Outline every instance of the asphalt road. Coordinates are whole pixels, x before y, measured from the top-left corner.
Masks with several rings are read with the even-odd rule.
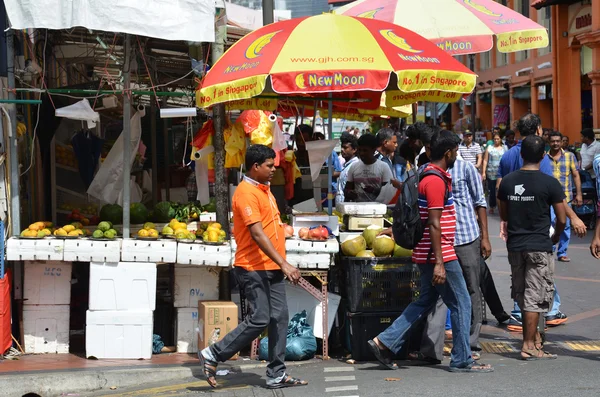
[[[212,394],[218,396],[256,397],[261,396],[310,397],[324,396],[331,397],[367,397],[404,395],[411,396],[523,396],[600,396],[600,263],[589,255],[590,232],[586,239],[574,238],[569,251],[570,263],[556,263],[556,281],[562,300],[561,310],[570,317],[567,324],[549,330],[547,350],[559,355],[558,360],[542,362],[524,362],[517,359],[520,348],[519,335],[497,326],[490,314],[488,326],[484,326],[482,337],[484,352],[480,361],[494,365],[496,372],[488,374],[455,374],[447,371],[448,360],[441,365],[430,367],[416,367],[400,361],[400,369],[396,371],[385,370],[374,363],[347,364],[344,360],[313,361],[290,368],[291,375],[310,380],[309,386],[290,389],[275,393],[264,389],[264,368],[218,377],[224,386],[212,392],[201,379],[190,379],[178,382],[141,385],[136,388],[91,394],[88,396],[183,396]],[[507,311],[511,309],[509,269],[505,244],[498,236],[499,222],[493,216],[490,220],[490,231],[494,252],[489,264]]]

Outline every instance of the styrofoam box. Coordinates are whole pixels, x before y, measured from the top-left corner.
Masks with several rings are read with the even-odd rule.
[[[78,239],[74,240],[65,240],[64,245],[64,261],[97,262],[119,262],[121,258],[121,239],[106,241],[98,241],[87,239]]]
[[[86,315],[86,358],[94,357],[100,359],[150,359],[152,355],[153,333],[153,311],[87,311]]]
[[[316,338],[322,339],[323,335],[323,328],[322,321],[323,317],[322,308],[322,303],[301,287],[286,283],[286,294],[289,316],[290,320],[294,314],[307,310],[307,323],[313,327],[313,333]],[[330,334],[341,299],[339,295],[328,292],[328,335]]]
[[[69,352],[69,337],[70,309],[70,305],[24,305],[23,313],[24,349],[26,353],[42,354],[45,353],[61,353],[65,354]]]
[[[71,281],[72,264],[69,262],[53,261],[25,261],[24,268],[24,305],[70,305]]]
[[[303,269],[329,269],[332,262],[332,254],[308,254],[292,253],[288,253],[286,256],[287,261],[292,265],[298,268]]]
[[[21,239],[13,237],[8,240],[7,245],[7,260],[11,261],[38,260],[49,260],[62,261],[63,259],[64,240],[51,238],[39,239]]]
[[[286,239],[286,252],[291,253],[291,252],[298,253],[334,253],[334,254],[339,252],[339,244],[336,238],[332,238],[325,241],[307,241],[296,238]]]
[[[89,310],[98,311],[154,310],[156,303],[157,270],[155,263],[128,262],[90,262],[89,298]]]
[[[177,256],[177,242],[174,240],[166,240],[150,241],[140,240],[126,239],[122,241],[121,260],[125,262],[143,262],[166,263],[175,263]]]
[[[343,215],[367,216],[368,215],[385,215],[387,212],[387,206],[384,204],[373,202],[358,203],[350,202],[346,202],[342,203],[338,203],[335,209]]]
[[[198,301],[215,300],[219,300],[219,268],[203,267],[187,267],[176,265],[174,271],[175,278],[174,283],[174,307],[179,308],[198,308]]]
[[[213,266],[226,267],[231,266],[232,260],[232,252],[230,244],[218,245],[207,245],[199,242],[193,243],[178,243],[177,252],[177,263],[185,265]]]
[[[193,308],[177,308],[176,330],[177,352],[180,353],[196,353],[198,350],[197,344],[198,338],[196,330],[198,326],[198,307]]]
[[[339,220],[337,216],[330,216],[326,214],[322,214],[297,214],[292,217],[292,226],[294,230],[295,235],[298,235],[298,232],[301,228],[306,227],[308,228],[316,226],[325,225],[329,227],[335,236],[339,235]]]

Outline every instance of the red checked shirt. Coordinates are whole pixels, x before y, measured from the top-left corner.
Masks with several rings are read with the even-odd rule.
[[[427,223],[429,215],[428,209],[442,209],[442,214],[440,222],[441,226],[441,240],[443,259],[444,263],[457,260],[454,245],[456,226],[456,215],[452,193],[452,180],[450,174],[433,164],[429,164],[423,171],[434,169],[444,176],[444,180],[434,175],[427,176],[419,184],[419,196],[418,201],[421,219],[426,226],[424,230],[424,234],[422,239],[413,250],[413,262],[419,264],[435,264],[435,254],[431,251],[431,241],[429,229]],[[447,188],[448,196],[446,202],[444,200]],[[429,261],[426,260],[430,256]]]

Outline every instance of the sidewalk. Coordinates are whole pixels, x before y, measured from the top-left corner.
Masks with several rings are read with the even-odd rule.
[[[204,378],[196,355],[190,354],[166,353],[154,356],[149,360],[89,360],[73,354],[20,355],[17,360],[0,360],[0,397],[19,397],[29,393],[34,393],[44,397],[48,397],[99,391],[110,391],[110,387],[124,388],[165,381],[194,378],[198,379],[198,387],[203,390]],[[227,369],[237,372],[266,367],[266,363],[241,357],[240,359],[221,364],[218,369]],[[223,389],[219,397],[230,397]],[[311,361],[297,362],[305,365]],[[265,396],[274,395],[269,391]]]

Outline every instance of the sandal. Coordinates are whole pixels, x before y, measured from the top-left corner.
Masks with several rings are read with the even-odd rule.
[[[540,349],[535,349],[529,350],[521,349],[521,360],[528,361],[550,360],[557,359],[557,355],[549,353]]]
[[[441,361],[431,357],[426,356],[422,353],[418,351],[414,351],[416,352],[409,353],[407,358],[411,361],[417,361],[424,362],[426,366],[427,365],[437,365],[441,364]]]
[[[469,367],[460,368],[456,367],[449,367],[449,371],[451,372],[464,373],[486,373],[493,372],[494,368],[490,365],[482,364],[474,364]]]
[[[558,257],[558,261],[561,262],[571,262],[571,259],[569,257],[565,256],[560,256],[562,257]]]
[[[204,375],[206,376],[207,382],[212,388],[217,388],[216,373],[218,363],[211,360],[207,359],[199,352],[198,354]]]
[[[475,361],[480,360],[481,356],[481,354],[480,353],[476,351],[472,351],[471,354],[471,356]]]
[[[369,348],[379,362],[389,369],[394,370],[398,369],[398,366],[394,363],[393,363],[391,358],[389,357],[389,353],[379,348],[379,347],[373,340],[369,340],[368,343]]]
[[[308,382],[297,378],[292,377],[286,374],[281,381],[280,381],[276,383],[270,383],[272,384],[267,383],[267,388],[270,389],[277,389],[291,387],[308,385]]]

